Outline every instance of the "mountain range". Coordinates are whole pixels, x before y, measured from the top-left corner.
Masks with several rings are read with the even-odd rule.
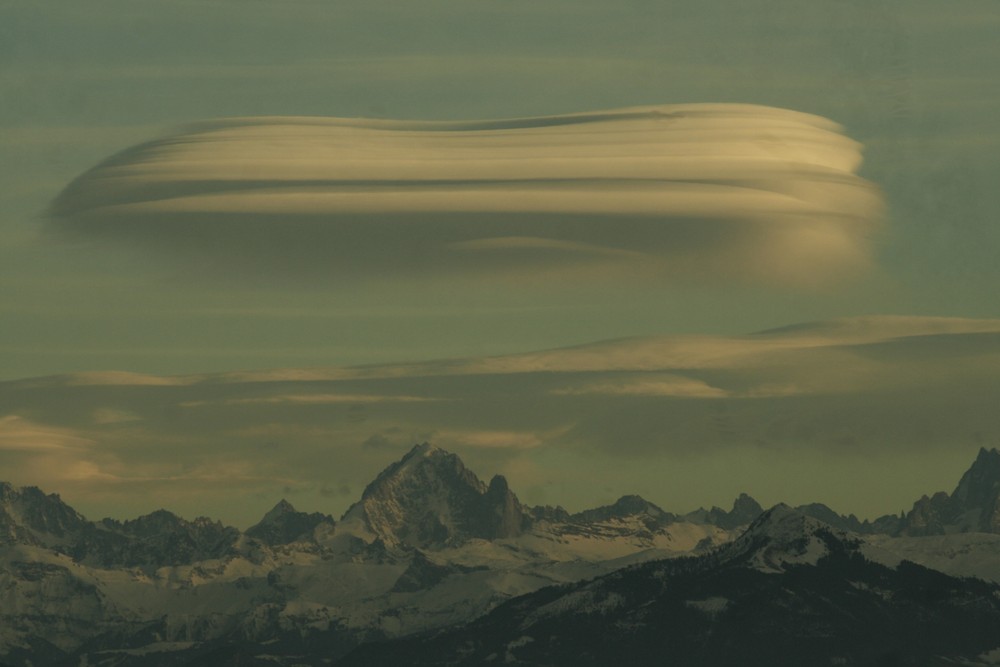
[[[744,665],[858,664],[989,664],[1000,644],[1000,451],[982,449],[953,492],[921,497],[909,512],[862,521],[819,504],[765,509],[745,493],[727,510],[715,507],[677,515],[635,495],[583,512],[523,505],[501,475],[484,483],[455,455],[424,442],[380,473],[339,520],[327,514],[299,512],[284,499],[245,532],[201,516],[189,521],[163,509],[131,520],[88,520],[52,493],[0,483],[0,665],[292,665],[473,664],[578,665],[617,662],[694,665],[731,664],[735,654]]]
[[[664,664],[722,666],[825,665],[911,665],[984,664],[957,660],[989,654],[1000,642],[1000,586],[977,579],[957,579],[905,560],[888,567],[858,539],[781,504],[761,514],[738,539],[705,556],[655,561],[617,571],[593,580],[546,588],[510,601],[469,624],[442,632],[361,646],[341,662],[347,667],[366,665],[482,665],[489,664],[554,665]]]

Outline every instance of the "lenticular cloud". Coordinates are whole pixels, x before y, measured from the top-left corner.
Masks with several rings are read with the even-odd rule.
[[[298,117],[235,118],[199,124],[180,134],[128,149],[79,177],[53,203],[51,213],[59,229],[120,239],[238,267],[279,268],[289,273],[374,275],[456,272],[473,275],[643,276],[685,280],[752,280],[819,284],[864,268],[881,211],[879,191],[854,173],[861,162],[860,145],[842,134],[838,125],[818,116],[761,106],[704,104],[631,108],[591,113],[492,121],[441,122]]]

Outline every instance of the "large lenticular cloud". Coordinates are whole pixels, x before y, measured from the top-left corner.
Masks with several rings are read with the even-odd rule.
[[[229,266],[307,274],[366,275],[456,272],[479,275],[657,276],[667,279],[821,283],[865,267],[882,206],[878,190],[855,174],[861,160],[859,144],[844,136],[835,122],[803,113],[751,105],[707,104],[631,108],[584,114],[493,121],[437,122],[298,117],[238,118],[205,123],[177,135],[131,148],[77,178],[55,201],[51,210],[60,229],[124,239]]]

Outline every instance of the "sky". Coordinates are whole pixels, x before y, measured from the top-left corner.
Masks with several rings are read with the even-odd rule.
[[[0,7],[0,465],[4,479],[60,492],[88,515],[129,516],[161,506],[247,525],[285,494],[300,508],[340,514],[375,473],[423,437],[459,453],[483,477],[501,471],[524,500],[583,509],[636,491],[674,512],[728,502],[742,490],[766,503],[821,501],[865,517],[901,510],[923,493],[950,488],[981,446],[1000,446],[998,340],[1000,132],[994,116],[1000,100],[1000,11],[994,2],[624,1],[491,2],[102,0],[86,7],[62,0],[9,0]],[[618,341],[590,348],[590,361],[546,351]],[[272,369],[325,369],[319,376]],[[366,377],[336,368],[373,367]]]

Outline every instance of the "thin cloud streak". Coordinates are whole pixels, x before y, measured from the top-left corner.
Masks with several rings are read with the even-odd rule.
[[[415,442],[428,440],[456,452],[483,475],[531,468],[567,493],[555,501],[586,504],[610,467],[634,481],[621,490],[677,503],[684,500],[685,469],[741,451],[755,461],[814,461],[817,456],[863,464],[872,456],[935,457],[999,441],[994,407],[1000,398],[1000,320],[873,316],[803,324],[741,336],[669,336],[619,340],[526,354],[354,368],[285,369],[163,378],[111,373],[0,382],[0,404],[20,406],[16,413],[0,414],[0,462],[14,482],[71,490],[84,508],[88,498],[115,498],[118,507],[134,507],[138,480],[155,486],[157,495],[141,502],[173,497],[176,510],[204,513],[207,502],[248,526],[289,487],[334,514],[321,490],[341,481],[354,489],[341,500],[347,504],[365,482]],[[702,480],[718,504],[739,490],[754,489],[752,476],[784,500],[782,483],[764,463],[752,463],[734,481]],[[857,501],[846,491],[837,502],[847,508]],[[911,501],[911,489],[899,491],[898,503]],[[827,491],[831,502],[837,501],[837,487]],[[512,476],[514,489],[528,483]],[[205,481],[225,481],[211,488]]]
[[[51,454],[55,452],[66,453],[88,448],[96,443],[70,429],[56,427],[37,423],[17,415],[5,415],[0,418],[0,451],[6,452],[41,453]]]
[[[79,177],[51,205],[55,228],[173,250],[177,256],[259,272],[280,268],[284,274],[372,278],[388,274],[575,277],[602,280],[625,277],[704,282],[739,280],[817,285],[865,270],[883,210],[878,189],[856,175],[862,148],[830,120],[803,113],[754,105],[694,104],[642,107],[557,116],[485,121],[399,121],[302,117],[236,118],[194,125],[186,133],[130,148]]]
[[[586,383],[567,388],[552,390],[553,395],[584,395],[657,396],[679,398],[724,398],[731,395],[727,392],[701,381],[677,375],[663,374],[651,374],[645,377]]]
[[[191,401],[180,403],[181,407],[237,406],[246,405],[291,405],[357,404],[399,402],[425,402],[441,400],[422,396],[390,395],[332,394],[292,394],[286,395],[232,399],[218,401]]]
[[[899,350],[918,341],[951,340],[969,344],[968,336],[1000,334],[1000,319],[980,319],[912,316],[868,316],[799,324],[742,336],[678,335],[628,338],[528,353],[398,364],[323,368],[285,368],[188,375],[162,376],[114,371],[80,373],[11,381],[12,386],[54,387],[63,386],[127,387],[151,386],[180,387],[202,385],[232,385],[266,383],[312,383],[455,376],[636,371],[643,373],[673,371],[678,373],[657,378],[659,382],[673,381],[678,388],[691,381],[683,372],[721,370],[750,371],[768,366],[783,355],[822,352],[837,353],[863,350],[868,346],[887,345]],[[372,401],[375,395],[333,395],[335,399],[317,398],[298,400],[361,402]],[[377,395],[378,401],[422,399],[429,397]],[[288,400],[291,394],[283,397],[267,397],[268,401]],[[783,395],[790,393],[788,386],[774,390]],[[709,394],[721,390],[709,387]],[[253,397],[244,402],[261,400]]]

